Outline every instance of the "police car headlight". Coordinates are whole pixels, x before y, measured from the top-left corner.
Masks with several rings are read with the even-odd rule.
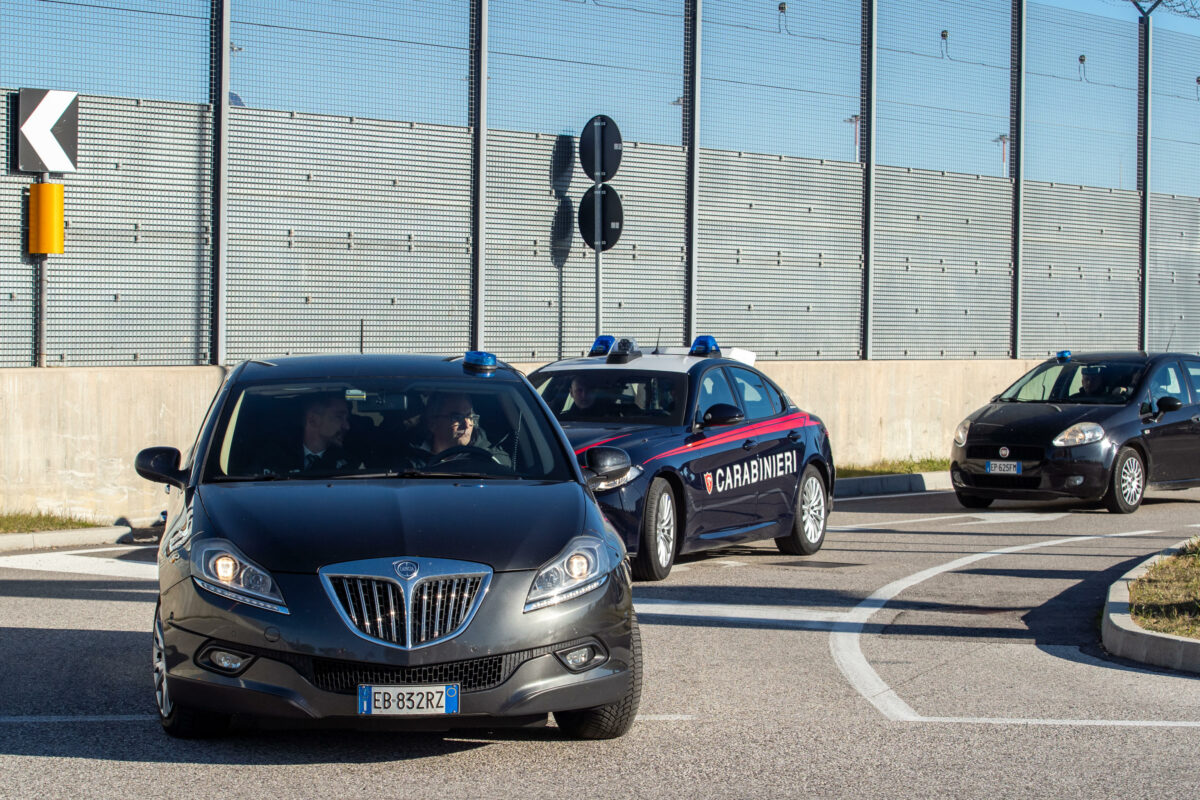
[[[598,492],[611,490],[620,487],[629,483],[642,474],[643,470],[642,466],[632,465],[626,473],[619,477],[608,480],[598,481],[592,485],[593,491]]]
[[[602,540],[594,537],[582,536],[572,540],[565,549],[538,571],[534,578],[523,611],[529,612],[567,601],[599,588],[607,582],[608,574],[620,563],[620,556]]]
[[[271,575],[242,554],[231,542],[221,539],[209,539],[195,545],[190,554],[190,562],[193,578],[197,585],[213,594],[257,607],[285,614],[289,613],[282,596]]]
[[[1058,447],[1069,447],[1093,443],[1104,439],[1104,432],[1102,426],[1093,422],[1083,422],[1073,425],[1061,433],[1052,441],[1052,445]]]
[[[965,446],[971,422],[968,420],[963,420],[956,429],[954,436],[954,441],[957,446]]]

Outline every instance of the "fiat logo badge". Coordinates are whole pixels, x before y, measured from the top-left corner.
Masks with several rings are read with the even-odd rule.
[[[410,560],[396,561],[393,566],[396,573],[402,580],[409,580],[417,575],[419,567],[415,562]]]
[[[1001,458],[1006,458],[1010,455],[1010,451],[1008,447],[1002,446],[999,450],[999,454]]]

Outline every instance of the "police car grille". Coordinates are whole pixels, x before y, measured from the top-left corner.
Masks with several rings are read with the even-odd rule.
[[[370,637],[404,647],[430,644],[454,635],[465,625],[478,601],[483,579],[481,575],[451,575],[421,581],[414,586],[407,602],[399,585],[389,580],[364,576],[333,576],[329,579],[340,607],[355,628]],[[406,623],[410,629],[406,640]]]

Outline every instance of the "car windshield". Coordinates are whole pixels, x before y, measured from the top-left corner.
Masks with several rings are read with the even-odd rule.
[[[348,380],[328,379],[250,384],[236,388],[223,411],[206,464],[205,481],[320,479],[383,477],[466,477],[496,479],[572,480],[574,475],[553,425],[522,383],[495,381],[379,377]]]
[[[531,380],[560,422],[618,423],[624,425],[651,425],[674,426],[682,425],[686,395],[686,375],[674,373],[603,368],[586,370],[557,370],[535,374]]]
[[[1123,405],[1131,399],[1145,369],[1145,362],[1109,360],[1084,362],[1078,361],[1043,363],[1029,372],[998,396],[998,402],[1049,402],[1061,404],[1090,404]]]

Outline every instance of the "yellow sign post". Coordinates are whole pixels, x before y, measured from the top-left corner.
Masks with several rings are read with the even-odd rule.
[[[64,188],[62,184],[48,183],[37,183],[29,186],[29,220],[28,251],[31,255],[60,254],[64,253]]]

